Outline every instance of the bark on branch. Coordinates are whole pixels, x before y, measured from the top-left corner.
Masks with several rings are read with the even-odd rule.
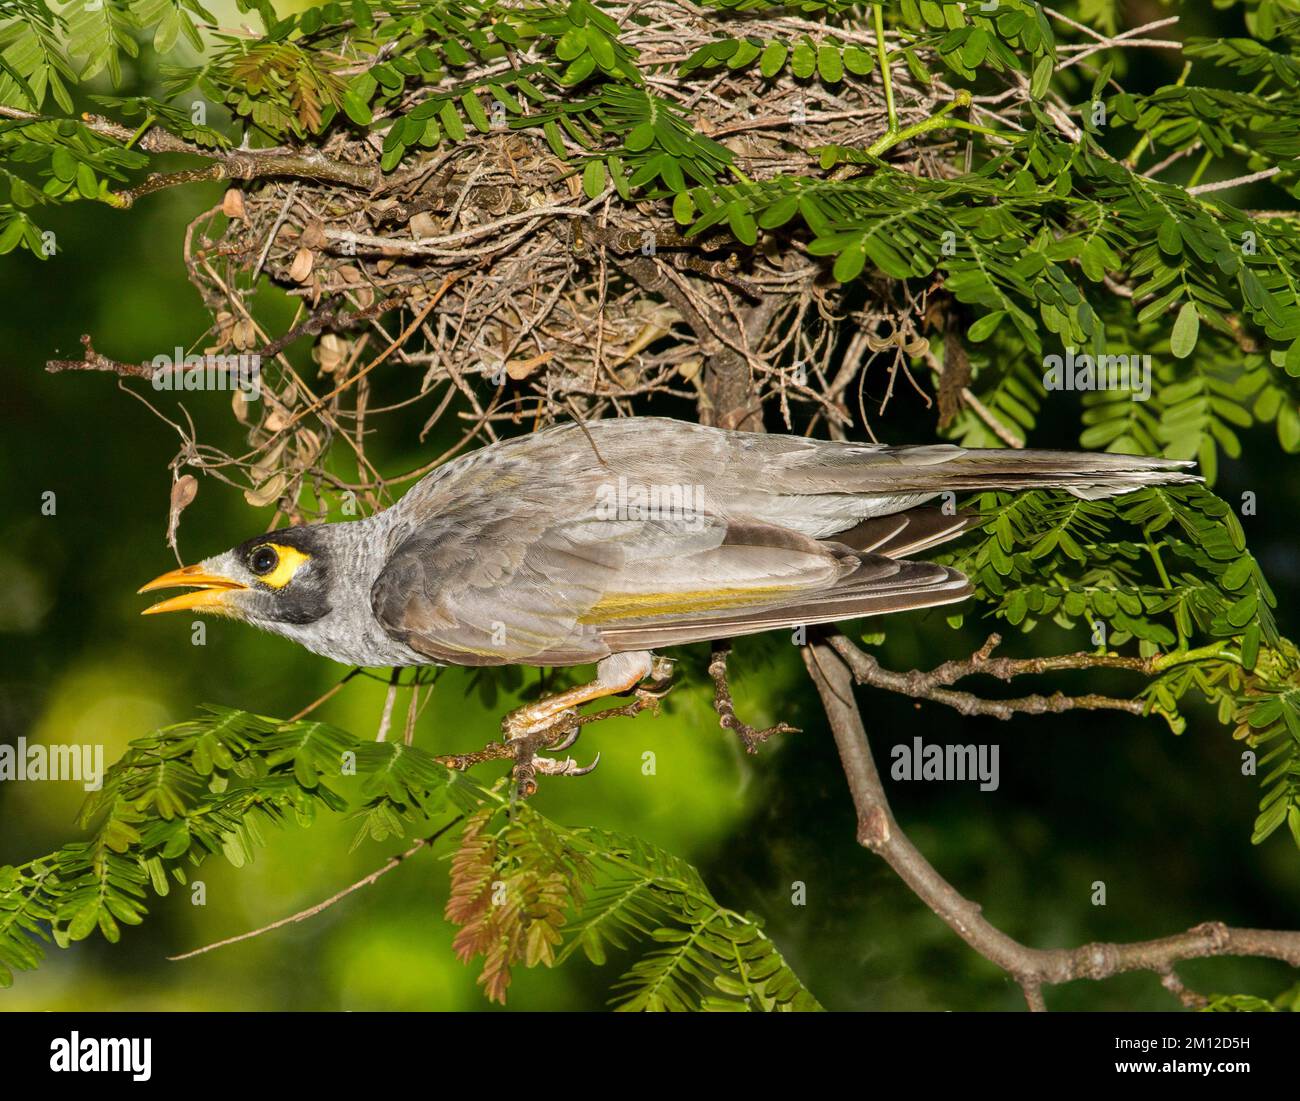
[[[915,670],[904,673],[884,669],[877,660],[843,636],[832,636],[830,644],[849,667],[857,683],[951,706],[964,716],[983,715],[1008,721],[1015,714],[1058,713],[1071,710],[1114,710],[1142,716],[1147,706],[1140,700],[1119,699],[1095,694],[1067,696],[1057,691],[1050,696],[1034,695],[1011,699],[987,699],[947,687],[969,675],[984,674],[1008,681],[1017,676],[1057,670],[1101,668],[1127,669],[1151,674],[1157,671],[1152,659],[1082,653],[1035,659],[991,658],[992,652],[1002,640],[995,633],[969,660],[946,662],[927,673]]]
[[[231,150],[208,149],[187,141],[158,125],[151,126],[139,135],[128,127],[102,116],[84,113],[81,121],[92,132],[151,153],[181,153],[202,158],[211,162],[207,167],[171,173],[154,173],[134,187],[111,193],[108,201],[115,206],[128,209],[136,199],[158,190],[199,181],[225,179],[240,180],[295,177],[371,191],[384,179],[378,166],[348,163],[330,158],[318,151],[285,149]],[[18,108],[0,105],[0,117],[33,122],[45,121],[46,116]]]

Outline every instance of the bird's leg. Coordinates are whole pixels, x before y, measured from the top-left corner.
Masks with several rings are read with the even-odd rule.
[[[727,676],[727,665],[731,650],[729,643],[715,643],[708,671],[715,684],[713,707],[719,718],[720,727],[738,732],[747,753],[756,755],[758,746],[774,735],[800,733],[799,729],[783,722],[764,729],[757,729],[738,719]]]
[[[639,651],[611,655],[598,662],[596,680],[549,696],[510,712],[503,720],[502,729],[507,740],[514,740],[546,730],[574,714],[580,704],[633,689],[653,673],[656,661],[649,652]]]
[[[588,766],[580,767],[572,757],[558,759],[538,755],[538,749],[564,750],[575,743],[585,719],[595,719],[598,715],[579,718],[576,708],[583,703],[634,689],[644,681],[649,682],[638,690],[639,705],[656,703],[667,690],[671,675],[672,662],[652,657],[647,651],[610,655],[599,663],[595,681],[541,699],[507,714],[502,725],[507,742],[514,748],[515,764],[513,774],[518,794],[526,797],[536,791],[536,775],[583,775],[595,769],[599,756]]]

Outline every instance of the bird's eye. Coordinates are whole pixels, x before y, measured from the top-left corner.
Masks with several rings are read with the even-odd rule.
[[[264,575],[273,571],[279,563],[279,557],[275,549],[269,546],[264,545],[254,549],[249,560],[249,566],[253,573],[259,575]]]

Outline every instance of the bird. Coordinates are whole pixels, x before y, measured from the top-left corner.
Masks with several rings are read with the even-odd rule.
[[[1047,450],[972,449],[952,444],[886,445],[731,430],[661,417],[627,417],[561,424],[496,442],[437,467],[390,507],[361,519],[293,526],[256,535],[225,552],[156,577],[138,591],[189,588],[147,608],[143,614],[189,611],[230,617],[282,636],[337,662],[363,667],[596,665],[595,679],[512,711],[502,723],[506,738],[519,739],[552,727],[587,702],[663,680],[661,649],[948,604],[969,598],[973,586],[959,570],[913,557],[961,536],[973,517],[952,507],[958,494],[994,490],[1060,490],[1091,501],[1151,486],[1198,482],[1192,462],[1140,456]]]

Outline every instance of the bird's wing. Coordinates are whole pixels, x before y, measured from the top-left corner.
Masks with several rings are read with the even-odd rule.
[[[664,594],[644,594],[630,600],[620,595],[602,600],[583,620],[598,627],[602,641],[612,652],[651,649],[723,638],[733,638],[775,629],[804,626],[953,603],[965,599],[973,590],[962,573],[933,563],[898,560],[875,554],[851,552],[840,559],[846,571],[830,583],[782,590],[754,586],[731,600],[719,600],[715,592],[701,592],[688,604]]]
[[[372,591],[372,608],[379,623],[391,635],[434,661],[466,665],[584,663],[621,651],[747,634],[782,626],[823,622],[959,600],[969,591],[962,575],[931,564],[902,562],[842,541],[822,542],[784,527],[705,509],[644,517],[592,508],[610,484],[607,470],[568,465],[556,462],[469,464],[409,505],[404,529]],[[937,521],[923,509],[913,521],[899,517],[868,537],[883,549],[926,545],[959,532],[963,520],[949,516]]]

